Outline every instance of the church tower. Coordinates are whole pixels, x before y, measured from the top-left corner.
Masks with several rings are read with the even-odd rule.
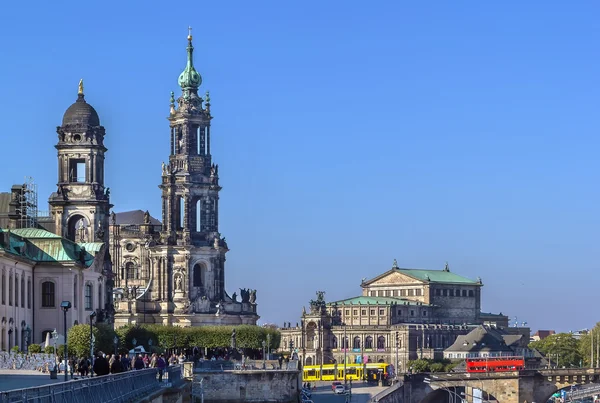
[[[77,243],[94,242],[108,242],[108,221],[110,205],[109,190],[104,185],[104,155],[107,150],[104,145],[105,128],[101,126],[97,112],[84,98],[83,81],[79,82],[78,99],[64,113],[62,125],[57,128],[58,142],[55,147],[58,151],[58,190],[50,196],[49,202],[56,233]]]
[[[220,188],[218,178],[218,166],[212,162],[210,125],[212,117],[210,111],[210,99],[207,91],[205,100],[197,93],[203,79],[194,67],[191,28],[188,37],[186,67],[179,77],[178,82],[182,92],[175,107],[175,94],[171,93],[170,113],[168,119],[170,123],[170,155],[168,164],[163,163],[161,188],[162,194],[162,216],[163,226],[161,236],[165,245],[170,246],[172,258],[166,263],[171,275],[171,285],[163,288],[164,292],[172,290],[169,301],[194,301],[200,298],[217,303],[225,299],[224,282],[224,265],[227,246],[224,240],[220,238],[218,226],[218,204]]]

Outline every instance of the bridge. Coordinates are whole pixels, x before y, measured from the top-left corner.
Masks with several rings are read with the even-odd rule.
[[[506,403],[546,403],[551,396],[558,391],[568,388],[569,394],[572,398],[581,397],[577,393],[590,393],[593,388],[570,392],[571,386],[576,385],[582,385],[600,382],[600,368],[570,368],[563,369],[526,370],[511,372],[481,373],[438,373],[406,375],[403,381],[374,397],[370,402],[391,403],[436,403],[462,401],[471,402],[476,401]]]

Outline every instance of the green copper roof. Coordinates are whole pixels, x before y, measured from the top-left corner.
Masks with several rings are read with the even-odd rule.
[[[9,232],[9,245],[0,245],[0,249],[36,262],[61,262],[82,263],[87,267],[91,266],[97,253],[103,245],[102,243],[87,243],[77,244],[45,230],[32,228],[10,230],[0,229],[0,232]]]
[[[50,232],[42,229],[32,228],[23,228],[21,229],[17,229],[11,230],[11,233],[15,234],[23,238],[61,238],[60,236]]]
[[[427,306],[428,304],[423,303],[419,303],[400,298],[388,297],[362,296],[359,296],[351,298],[342,300],[328,303],[327,306],[338,305],[395,305],[420,305]]]
[[[187,62],[186,66],[184,70],[180,75],[178,81],[181,88],[185,90],[193,89],[197,89],[202,83],[202,79],[199,73],[195,69],[193,65],[193,49],[192,41],[191,28],[188,36],[187,57]]]
[[[436,282],[440,283],[471,284],[477,284],[478,282],[445,270],[436,270],[414,269],[405,269],[401,268],[399,269],[394,269],[401,273],[422,281]]]

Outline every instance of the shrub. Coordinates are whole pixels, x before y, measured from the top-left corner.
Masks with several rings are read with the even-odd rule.
[[[20,349],[19,350],[19,346],[15,346],[17,345],[13,346],[11,349],[11,352],[15,353],[19,353]]]
[[[49,354],[53,354],[54,352],[54,346],[49,346],[44,348],[44,353]]]
[[[38,344],[30,344],[28,347],[28,352],[33,354],[42,352],[41,351],[41,346]]]

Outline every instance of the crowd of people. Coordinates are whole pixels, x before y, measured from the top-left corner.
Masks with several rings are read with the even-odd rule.
[[[47,372],[53,367],[55,360],[55,356],[51,354],[38,353],[34,354],[17,354],[5,352],[0,352],[0,369],[23,370],[36,370],[42,372]]]
[[[66,371],[72,375],[76,374],[82,377],[90,376],[92,371],[97,376],[120,373],[132,370],[139,370],[147,368],[157,368],[159,373],[159,381],[162,381],[165,369],[170,365],[182,364],[187,358],[183,353],[179,355],[173,354],[167,359],[164,354],[140,354],[131,356],[114,354],[112,355],[99,352],[92,363],[89,357],[82,357],[78,359],[74,357],[69,358],[66,368],[64,360],[60,357],[53,354],[12,354],[5,352],[0,352],[0,369],[25,370],[36,370],[46,374],[52,371],[61,372]]]

